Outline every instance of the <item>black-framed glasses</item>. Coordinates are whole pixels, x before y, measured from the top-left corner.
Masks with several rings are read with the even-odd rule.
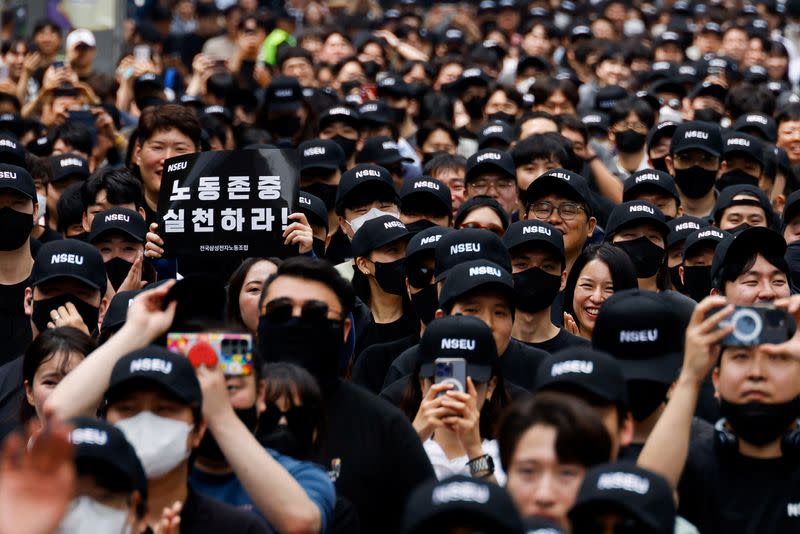
[[[409,284],[415,288],[420,289],[424,288],[431,284],[434,278],[435,271],[433,267],[428,267],[423,264],[417,264],[415,265],[407,264],[406,274],[408,279]]]
[[[292,300],[288,298],[278,298],[267,303],[263,315],[275,323],[287,323],[293,316],[295,306]],[[330,310],[328,304],[322,301],[316,300],[309,300],[304,303],[301,308],[301,317],[305,320],[315,322],[321,322],[329,319],[328,313],[334,313],[338,316],[342,313]]]
[[[548,201],[539,201],[530,205],[529,212],[532,212],[537,219],[544,220],[548,219],[554,211],[557,211],[560,217],[565,221],[573,220],[577,216],[580,211],[585,211],[585,208],[579,204],[572,202],[564,202],[556,206],[556,205]]]

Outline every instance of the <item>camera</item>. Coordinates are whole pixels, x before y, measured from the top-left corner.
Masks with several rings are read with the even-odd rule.
[[[438,358],[434,360],[434,384],[449,384],[453,385],[452,391],[466,392],[466,360],[462,358]],[[440,395],[446,393],[442,392]]]
[[[185,355],[191,359],[193,350],[199,353],[213,351],[218,360],[218,364],[226,376],[250,376],[253,372],[253,350],[252,335],[246,334],[220,332],[186,333],[175,332],[167,334],[167,347],[170,351]]]
[[[735,329],[720,342],[722,346],[755,346],[763,344],[774,344],[786,342],[794,334],[796,327],[793,317],[783,310],[768,306],[737,306],[729,317],[720,322],[720,329],[732,324]]]

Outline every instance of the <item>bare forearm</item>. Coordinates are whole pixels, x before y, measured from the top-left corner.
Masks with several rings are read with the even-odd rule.
[[[278,532],[317,533],[321,528],[321,514],[319,509],[300,485],[258,442],[243,423],[239,419],[232,409],[208,421],[209,427],[226,458],[253,502]]]
[[[601,160],[596,156],[590,163],[590,168],[594,176],[599,191],[603,196],[616,203],[621,203],[623,194],[623,186],[619,179],[614,174],[610,172]]]

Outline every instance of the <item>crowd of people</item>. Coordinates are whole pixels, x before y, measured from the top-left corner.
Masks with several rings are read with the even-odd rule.
[[[12,9],[0,18],[0,534],[270,532],[302,533],[800,533],[800,166],[800,2],[793,0],[486,0],[471,2],[395,0],[145,0],[127,3],[122,52],[111,74],[95,69],[99,43],[90,29],[72,27],[59,10],[38,21],[16,20]],[[273,254],[247,254],[248,245],[193,255],[175,245],[173,229],[213,223],[199,209],[179,218],[166,202],[171,157],[190,163],[213,151],[231,151],[232,162],[254,153],[284,157],[279,186],[293,192]],[[200,198],[225,207],[218,177],[200,177]],[[240,175],[221,180],[228,192],[242,187]]]

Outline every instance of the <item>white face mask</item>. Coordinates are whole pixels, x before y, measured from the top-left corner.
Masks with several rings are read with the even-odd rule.
[[[683,122],[683,118],[681,112],[667,105],[665,105],[660,108],[659,113],[659,122],[670,121],[678,123]]]
[[[186,422],[158,416],[149,411],[143,411],[132,417],[119,421],[115,425],[121,430],[136,452],[141,462],[148,479],[158,478],[172,470],[188,457],[190,453],[187,444],[187,437],[194,427]]]
[[[37,194],[37,199],[39,210],[39,216],[40,220],[43,220],[47,211],[47,197],[42,195]]]
[[[384,215],[392,215],[399,218],[399,214],[396,210],[388,211],[383,211],[377,208],[373,207],[367,213],[355,218],[351,221],[346,221],[352,229],[354,234],[368,221]]]
[[[127,524],[129,510],[110,507],[99,502],[86,495],[82,495],[73,500],[67,513],[58,528],[57,534],[79,534],[87,532],[95,532],[105,534],[128,534],[132,532],[131,525]]]

